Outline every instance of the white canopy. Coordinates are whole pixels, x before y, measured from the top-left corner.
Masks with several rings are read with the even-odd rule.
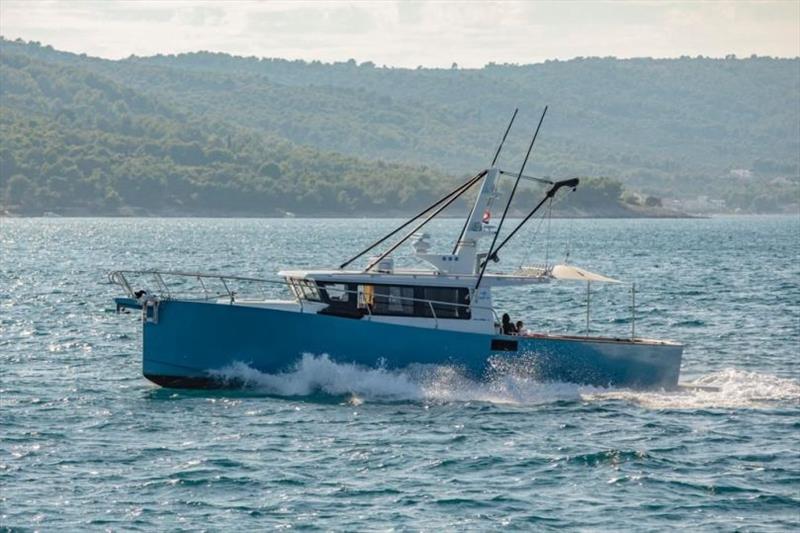
[[[551,274],[553,278],[561,280],[572,280],[592,282],[621,283],[619,280],[614,279],[595,273],[590,272],[575,266],[569,265],[556,265],[551,269]]]

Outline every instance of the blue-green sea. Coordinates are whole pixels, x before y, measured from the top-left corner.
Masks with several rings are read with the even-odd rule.
[[[161,390],[141,377],[141,325],[136,314],[116,315],[112,299],[119,291],[105,276],[116,268],[153,268],[268,276],[285,267],[335,266],[399,221],[364,219],[0,219],[0,528],[15,530],[169,530],[252,531],[272,529],[333,530],[413,530],[798,531],[800,507],[800,216],[667,220],[557,220],[523,231],[502,254],[496,269],[563,260],[627,282],[637,282],[636,335],[678,340],[686,344],[679,392],[592,388],[568,383],[540,383],[521,368],[476,382],[447,367],[421,377],[407,373],[334,364],[322,354],[311,354],[280,376],[250,372],[248,389],[224,392]],[[536,331],[581,333],[585,327],[585,285],[563,282],[497,293],[497,306]],[[629,285],[598,286],[593,289],[590,327],[595,334],[630,335]],[[435,246],[446,248],[460,228],[460,220],[443,220],[430,228]],[[408,262],[409,247],[402,247],[395,262]]]

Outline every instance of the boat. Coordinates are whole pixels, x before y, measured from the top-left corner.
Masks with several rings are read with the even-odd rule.
[[[226,371],[241,364],[263,373],[274,374],[289,371],[307,354],[327,355],[333,362],[391,369],[433,365],[450,365],[477,379],[506,363],[521,361],[535,380],[581,383],[593,386],[672,389],[678,386],[683,347],[679,342],[636,337],[634,318],[630,337],[591,336],[588,326],[591,283],[614,283],[618,281],[567,263],[520,268],[510,273],[487,268],[499,260],[499,253],[531,218],[562,191],[577,188],[578,178],[556,181],[525,175],[524,171],[546,112],[545,107],[519,172],[506,172],[496,162],[517,114],[516,110],[490,165],[362,251],[337,266],[319,269],[285,269],[273,279],[199,272],[145,270],[119,270],[109,273],[110,281],[123,289],[124,295],[115,299],[117,312],[140,312],[142,327],[143,377],[165,388],[218,388],[243,386]],[[549,283],[578,280],[587,285],[587,329],[584,335],[516,330],[493,304],[493,292],[510,287],[530,287],[533,299],[537,289]],[[434,251],[423,227],[474,186],[480,188],[452,249]],[[502,232],[517,186],[523,180],[541,181],[549,187],[540,202],[510,231]],[[499,195],[501,181],[511,179],[514,183],[497,225],[491,223],[491,212]],[[413,257],[424,266],[402,268],[394,263],[397,250],[410,242]],[[394,240],[378,255],[373,250]],[[290,297],[273,297],[282,290]]]

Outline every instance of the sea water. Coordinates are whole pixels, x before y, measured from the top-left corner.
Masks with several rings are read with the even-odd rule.
[[[565,261],[636,285],[636,335],[685,342],[681,391],[636,391],[539,382],[522,367],[495,372],[479,381],[467,379],[456,368],[438,367],[419,373],[335,364],[323,354],[310,354],[280,375],[263,375],[241,364],[227,370],[249,384],[239,391],[183,391],[156,388],[141,376],[141,325],[136,314],[115,315],[112,298],[121,293],[105,276],[112,269],[152,268],[271,277],[278,269],[336,265],[397,224],[394,220],[215,219],[0,219],[0,526],[10,529],[72,530],[85,529],[139,530],[160,529],[254,530],[272,528],[339,530],[589,529],[646,531],[673,528],[770,531],[798,529],[800,508],[800,218],[789,216],[664,220],[557,220],[533,225],[503,249],[497,269]],[[497,306],[535,331],[582,333],[586,328],[586,285],[566,282],[498,292]],[[593,334],[631,335],[630,285],[592,285],[590,327]],[[459,220],[444,220],[430,227],[434,246],[445,251],[460,228]],[[395,261],[413,265],[405,246]]]

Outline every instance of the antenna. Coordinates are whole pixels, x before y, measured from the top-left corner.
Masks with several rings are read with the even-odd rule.
[[[490,168],[494,167],[495,163],[496,163],[506,139],[509,133],[518,112],[518,108],[515,108],[514,112],[493,158]],[[473,214],[471,210],[465,221],[458,238],[457,238],[453,248],[452,254],[456,253],[459,244],[465,232],[470,219]]]
[[[546,114],[549,106],[545,106],[530,144],[520,170],[518,174],[499,223],[490,247],[487,256],[482,265],[475,287],[476,291],[479,286],[486,269],[489,258],[496,258],[494,247],[501,230],[517,188],[521,179],[524,174],[524,170]]]

